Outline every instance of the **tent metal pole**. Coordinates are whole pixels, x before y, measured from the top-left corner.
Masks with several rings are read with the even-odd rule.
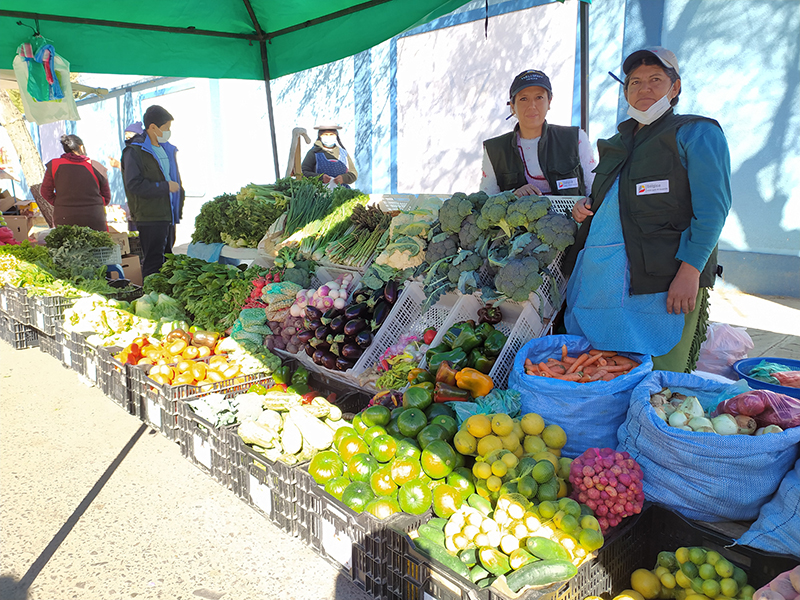
[[[588,111],[589,109],[589,89],[588,85],[589,59],[589,3],[581,0],[580,5],[580,55],[581,77],[580,93],[581,109],[581,127],[588,135],[589,129]]]
[[[276,181],[280,178],[280,171],[278,157],[278,151],[275,127],[274,113],[271,90],[266,43],[263,39],[260,43],[264,76],[266,94],[268,109],[268,115],[271,139]]]

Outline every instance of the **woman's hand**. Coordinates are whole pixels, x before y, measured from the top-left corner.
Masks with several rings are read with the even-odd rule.
[[[667,302],[667,312],[670,314],[678,314],[682,313],[687,314],[695,309],[697,295],[699,290],[699,285],[700,271],[688,263],[683,262],[672,282],[669,288]]]
[[[540,190],[531,184],[527,184],[514,191],[515,196],[518,198],[525,196],[542,195]]]
[[[333,179],[334,183],[338,185],[342,185],[343,183],[343,178],[340,174],[340,176],[338,176]]]
[[[577,223],[582,223],[587,217],[595,215],[590,209],[591,207],[591,198],[585,197],[574,204],[572,211],[572,216]]]
[[[325,174],[322,174],[322,180],[324,184],[328,184],[331,180],[332,179],[329,175]]]

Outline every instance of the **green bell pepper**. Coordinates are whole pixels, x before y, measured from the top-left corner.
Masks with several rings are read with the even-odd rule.
[[[272,377],[275,383],[280,384],[290,384],[292,377],[292,372],[291,367],[287,365],[283,365],[273,372]]]
[[[409,373],[408,380],[409,384],[413,385],[422,383],[429,382],[433,383],[435,380],[434,376],[429,371],[422,369],[414,369]]]
[[[463,326],[467,323],[455,325],[449,328],[442,338],[442,345],[447,346],[448,349],[452,349],[456,347],[456,341],[463,330]]]
[[[443,343],[437,346],[428,349],[425,354],[426,362],[429,364],[432,357],[437,354],[448,352],[453,349],[448,345]]]
[[[430,371],[437,371],[444,360],[450,362],[454,369],[458,370],[466,366],[467,362],[467,355],[463,348],[456,348],[448,352],[439,353],[432,356],[427,366]]]
[[[293,385],[288,386],[287,391],[293,393],[303,396],[311,391],[308,385],[303,383],[291,384]]]
[[[293,385],[302,384],[308,385],[309,374],[308,370],[304,366],[299,366],[291,378],[291,382]]]
[[[475,330],[476,335],[478,336],[482,343],[491,335],[496,331],[492,324],[488,323],[483,323],[478,326]]]
[[[507,341],[507,336],[498,330],[494,330],[486,339],[483,344],[484,354],[489,357],[498,357]]]
[[[484,339],[481,336],[471,324],[465,323],[461,328],[461,330],[458,336],[453,343],[453,348],[461,348],[465,353],[469,353],[473,349],[481,345]]]
[[[479,348],[475,348],[470,353],[468,362],[468,366],[488,375],[496,361],[496,357],[487,356],[484,350]]]

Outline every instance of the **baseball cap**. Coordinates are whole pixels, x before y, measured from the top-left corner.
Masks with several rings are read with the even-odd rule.
[[[538,86],[544,88],[552,94],[552,89],[549,78],[544,72],[537,70],[526,70],[516,76],[510,88],[510,98],[513,99],[517,93],[526,88],[532,86]]]
[[[667,49],[659,46],[655,46],[635,51],[625,59],[623,66],[623,72],[627,75],[634,64],[643,58],[648,57],[655,57],[663,66],[674,69],[679,75],[678,61],[674,53]]]

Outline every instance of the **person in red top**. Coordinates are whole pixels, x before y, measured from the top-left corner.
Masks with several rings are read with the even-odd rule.
[[[40,192],[45,199],[54,206],[54,226],[63,225],[71,225],[86,226],[98,231],[108,231],[104,206],[110,202],[110,191],[107,177],[93,166],[91,159],[87,157],[82,140],[76,135],[63,135],[60,140],[65,153],[60,157],[47,162],[46,171]]]

